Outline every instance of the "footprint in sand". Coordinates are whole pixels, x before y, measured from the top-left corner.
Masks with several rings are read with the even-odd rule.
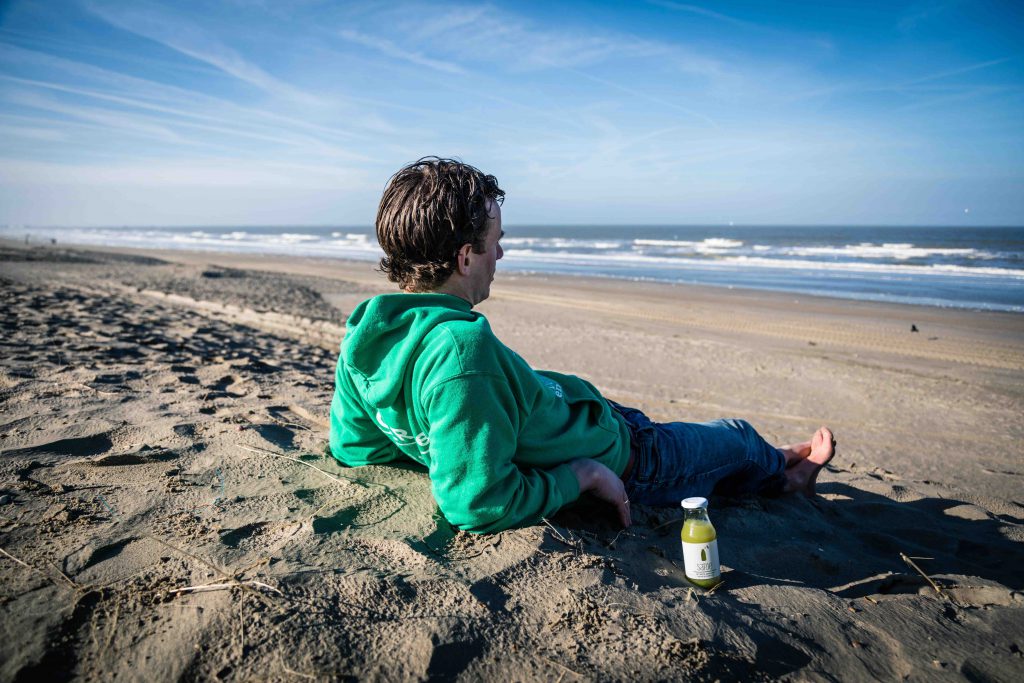
[[[156,542],[150,539],[135,537],[127,537],[102,545],[84,548],[68,557],[64,563],[64,569],[80,581],[87,583],[96,582],[111,582],[137,572],[144,568],[157,562],[161,548]]]
[[[83,437],[62,439],[26,448],[5,451],[4,456],[9,457],[35,457],[48,455],[63,456],[90,456],[99,455],[107,452],[114,447],[109,432],[102,432],[92,435]]]
[[[231,548],[236,549],[244,542],[257,537],[265,535],[270,524],[269,522],[254,522],[235,529],[227,530],[221,533],[220,540],[222,544]]]
[[[475,582],[470,586],[469,590],[471,594],[495,612],[505,609],[507,603],[510,595],[505,591],[495,577],[485,577],[485,578]]]
[[[295,435],[293,431],[285,427],[274,424],[256,424],[250,428],[255,431],[265,440],[283,450],[289,450],[294,447]]]
[[[120,466],[150,464],[156,462],[165,462],[179,458],[177,453],[169,449],[161,447],[152,447],[148,445],[144,445],[135,451],[123,453],[107,454],[90,461],[91,465],[99,467]]]
[[[216,380],[215,383],[209,386],[211,392],[218,392],[225,396],[235,398],[240,398],[245,396],[249,393],[248,389],[244,386],[244,380],[234,375],[226,375]]]
[[[101,384],[123,384],[128,381],[140,379],[143,375],[137,371],[128,371],[121,373],[105,373],[97,374],[92,381]]]
[[[351,529],[374,526],[390,518],[401,510],[405,504],[381,492],[368,499],[346,505],[339,501],[340,508],[328,516],[318,516],[313,519],[312,527],[315,534],[331,534]]]
[[[196,433],[196,424],[184,423],[173,426],[172,430],[176,435],[184,437],[193,437]]]
[[[355,523],[363,510],[358,506],[342,508],[329,517],[317,517],[313,518],[312,527],[315,534],[329,534],[345,530],[351,527],[361,526]]]
[[[253,551],[260,549],[265,550],[278,546],[298,532],[300,525],[295,523],[254,522],[237,528],[221,531],[220,542],[229,548]]]
[[[289,426],[295,426],[308,429],[319,427],[323,428],[328,426],[328,421],[323,417],[316,415],[309,410],[299,405],[286,405],[282,406],[271,406],[267,408],[269,415],[276,420]]]
[[[485,652],[485,643],[471,640],[463,640],[455,642],[442,644],[435,647],[426,671],[426,679],[431,680],[453,680],[466,671]]]

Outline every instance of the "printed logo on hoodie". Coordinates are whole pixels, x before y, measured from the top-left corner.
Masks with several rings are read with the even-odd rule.
[[[384,433],[398,446],[410,446],[415,445],[420,453],[425,454],[429,452],[429,445],[430,441],[429,437],[426,433],[422,433],[412,436],[408,430],[393,427],[387,423],[378,409],[375,417],[378,424]]]
[[[557,382],[549,378],[539,374],[537,376],[541,382],[546,388],[554,393],[557,398],[564,398],[564,391],[561,385]]]

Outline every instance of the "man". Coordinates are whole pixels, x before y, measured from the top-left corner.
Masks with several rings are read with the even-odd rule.
[[[494,336],[485,317],[472,309],[488,297],[501,251],[503,191],[495,178],[459,161],[429,157],[405,167],[391,178],[381,201],[375,225],[385,255],[379,267],[403,292],[377,296],[358,305],[350,316],[337,367],[331,414],[330,445],[333,455],[344,465],[355,466],[409,459],[427,466],[435,500],[452,525],[471,532],[491,532],[535,523],[587,493],[615,507],[623,526],[631,524],[630,502],[676,506],[683,497],[721,493],[775,493],[801,491],[813,496],[816,474],[834,455],[833,435],[823,426],[808,442],[774,449],[746,421],[724,420],[703,424],[653,423],[640,412],[607,400],[588,382],[575,376],[535,370]]]

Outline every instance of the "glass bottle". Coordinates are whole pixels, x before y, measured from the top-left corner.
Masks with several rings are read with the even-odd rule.
[[[682,548],[686,578],[692,583],[707,590],[721,582],[721,572],[717,544],[717,534],[708,516],[707,510],[708,502],[704,497],[693,497],[682,500],[685,518],[681,533]]]

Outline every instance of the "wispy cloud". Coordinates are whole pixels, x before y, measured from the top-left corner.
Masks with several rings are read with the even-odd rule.
[[[897,27],[900,31],[907,32],[914,30],[924,23],[934,19],[953,7],[960,4],[961,0],[943,0],[939,1],[928,0],[917,3],[911,7],[907,13],[898,20]]]
[[[577,75],[630,95],[630,96],[646,100],[655,104],[681,112],[694,119],[702,121],[712,127],[717,128],[719,124],[711,117],[679,104],[603,78],[577,70],[571,70]]]
[[[40,108],[82,118],[77,112],[85,112],[89,120],[106,125],[115,131],[124,125],[139,133],[165,131],[164,135],[157,135],[156,139],[165,140],[168,134],[175,135],[178,142],[187,142],[180,134],[180,129],[200,130],[228,137],[220,139],[243,138],[294,148],[306,154],[367,162],[369,157],[314,137],[290,132],[268,124],[254,127],[251,121],[241,120],[237,117],[217,116],[149,102],[135,98],[116,95],[66,85],[0,75],[1,80],[58,92],[80,95],[95,100],[142,110],[147,113],[141,114],[120,109],[107,111],[77,105],[71,106],[59,105],[53,100],[22,95],[8,98],[13,103]],[[199,139],[192,144],[203,144]]]
[[[11,48],[22,48],[29,51],[50,55],[57,53],[83,60],[111,62],[122,62],[126,59],[123,52],[108,44],[95,44],[79,40],[67,40],[22,30],[14,30],[4,26],[0,31],[0,45]],[[203,62],[189,62],[176,58],[163,58],[141,52],[131,55],[131,63],[145,69],[170,69],[199,76],[212,74],[218,72],[215,68]]]
[[[383,38],[372,36],[348,29],[343,29],[338,32],[339,36],[348,41],[371,49],[393,58],[447,73],[458,74],[464,74],[465,70],[457,64],[429,58],[417,52],[403,49],[391,41]]]
[[[419,40],[439,37],[443,39],[450,36],[454,32],[465,32],[475,30],[479,22],[486,20],[486,15],[496,11],[495,7],[481,4],[470,6],[449,5],[445,6],[433,6],[426,11],[412,10],[417,14],[415,22],[406,23],[405,27],[412,36]]]
[[[691,106],[649,93],[644,89],[621,83],[619,78],[601,73],[606,65],[633,63],[640,69],[649,69],[652,62],[668,79],[682,74],[709,82],[723,89],[733,86],[739,78],[728,64],[688,46],[645,38],[611,30],[583,30],[570,26],[551,28],[495,6],[433,5],[399,4],[351,18],[351,23],[375,28],[388,27],[389,34],[401,36],[401,48],[394,42],[386,47],[400,56],[415,55],[416,59],[429,59],[431,63],[462,68],[459,64],[474,63],[481,75],[506,74],[513,80],[520,80],[535,72],[562,71],[600,85],[605,95],[610,90],[616,97],[625,94],[673,112],[680,112],[711,126],[716,125],[713,118]],[[366,34],[347,27],[343,33],[383,52],[382,45]],[[572,112],[558,112],[549,108],[540,118],[556,118],[573,128]],[[481,88],[475,97],[496,100],[491,88]],[[449,89],[462,89],[461,82],[447,81],[438,84]],[[517,108],[529,108],[521,101]]]
[[[792,102],[834,95],[851,95],[857,93],[896,93],[911,98],[926,96],[932,99],[911,102],[900,106],[898,110],[908,111],[948,102],[962,101],[992,93],[1013,90],[1011,86],[981,86],[975,83],[937,83],[949,78],[974,72],[1012,61],[1015,57],[1004,57],[933,73],[908,80],[896,82],[855,81],[830,84],[784,97],[785,101]],[[943,95],[938,98],[932,98],[937,92]]]
[[[427,50],[433,59],[441,55],[458,57],[461,64],[469,60],[514,72],[525,72],[554,68],[591,66],[612,58],[627,59],[652,56],[673,49],[669,46],[610,31],[586,31],[569,27],[553,28],[532,22],[522,16],[494,6],[430,5],[403,4],[383,9],[373,16],[361,18],[363,22],[389,26],[390,31],[407,37],[417,49]]]
[[[689,13],[709,18],[739,26],[760,28],[757,24],[739,19],[711,10],[696,5],[673,2],[670,0],[648,0],[649,4],[672,10]]]
[[[5,100],[18,106],[55,113],[72,118],[99,124],[119,133],[135,135],[147,139],[176,144],[190,144],[191,141],[177,133],[168,126],[109,110],[84,106],[80,104],[70,105],[37,93],[16,90],[5,93]]]
[[[648,4],[679,13],[702,17],[734,29],[742,29],[752,35],[759,35],[763,37],[771,37],[778,40],[785,40],[787,44],[797,45],[814,53],[832,54],[835,49],[835,44],[831,36],[825,34],[788,30],[773,25],[742,19],[697,5],[666,0],[647,0]]]
[[[67,136],[62,132],[51,127],[21,126],[0,124],[0,136],[5,136],[8,140],[20,138],[36,141],[42,141],[57,142],[67,140]]]
[[[0,183],[16,185],[35,182],[44,184],[67,185],[83,184],[91,186],[173,188],[178,187],[243,187],[252,188],[269,187],[302,189],[365,188],[376,187],[369,183],[365,171],[332,165],[288,164],[263,159],[253,160],[244,165],[228,163],[216,158],[193,157],[188,159],[172,161],[156,158],[130,163],[76,164],[28,161],[0,157]]]
[[[187,56],[210,65],[225,73],[275,96],[310,104],[320,104],[319,98],[294,87],[272,75],[220,41],[217,37],[202,27],[159,6],[144,2],[136,2],[126,5],[110,5],[92,0],[87,0],[85,6],[97,16],[114,26],[154,41]]]
[[[325,125],[306,119],[275,112],[271,106],[253,107],[239,104],[192,89],[161,83],[96,66],[18,47],[0,44],[0,60],[8,65],[17,64],[45,70],[54,80],[29,79],[0,74],[0,80],[26,87],[88,98],[92,104],[103,103],[120,117],[135,109],[159,116],[160,124],[195,129],[206,123],[206,130],[233,138],[241,137],[288,146],[299,152],[330,155],[353,160],[367,160],[367,155],[351,150],[351,146],[376,137],[377,126],[365,127],[365,116],[333,120],[346,125]],[[0,103],[6,91],[0,90]]]
[[[906,82],[905,85],[913,85],[932,81],[941,80],[953,76],[960,75],[991,67],[1000,64],[1010,61],[1013,57],[1005,57],[998,59],[990,60],[950,70],[940,72]]]
[[[961,103],[1015,90],[1020,93],[1021,88],[1015,88],[995,86],[977,86],[960,88],[943,96],[915,101],[897,107],[893,110],[903,113],[943,107],[956,103]]]

